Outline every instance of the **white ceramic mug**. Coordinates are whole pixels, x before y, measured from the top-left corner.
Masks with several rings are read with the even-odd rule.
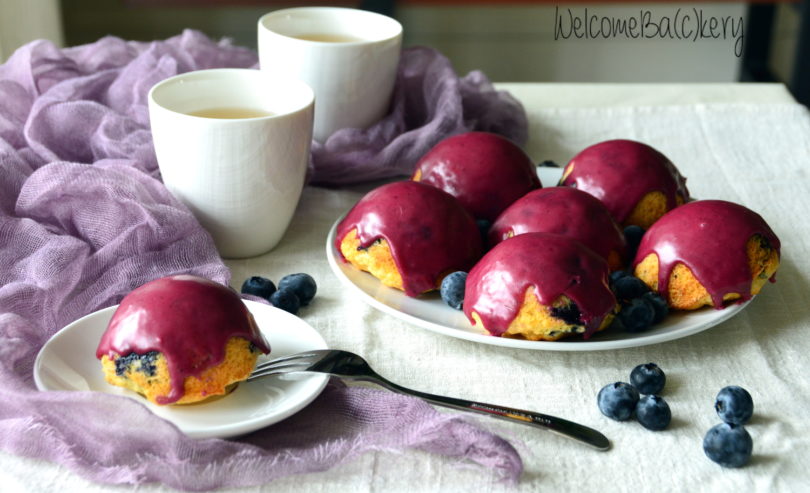
[[[305,83],[290,78],[280,79],[258,70],[242,69],[212,69],[185,73],[161,81],[150,90],[148,100],[152,135],[162,177],[167,188],[190,208],[202,225],[212,236],[221,255],[229,259],[259,255],[275,247],[287,229],[300,197],[308,164],[313,122],[314,94]],[[230,115],[211,117],[210,111],[225,108]],[[261,116],[242,113],[235,108],[259,111]],[[209,116],[193,116],[207,110]]]
[[[316,96],[314,138],[321,143],[335,131],[342,128],[365,128],[383,117],[388,111],[395,81],[401,48],[402,26],[392,18],[372,12],[347,8],[319,7],[303,7],[275,11],[262,16],[258,23],[258,47],[261,70],[274,76],[295,77],[311,86]]]

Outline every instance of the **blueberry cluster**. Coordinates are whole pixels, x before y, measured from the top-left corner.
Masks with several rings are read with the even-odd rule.
[[[664,372],[653,362],[636,366],[631,372],[630,379],[632,384],[624,382],[617,382],[607,385],[600,390],[597,397],[597,403],[600,410],[605,416],[618,421],[626,421],[635,415],[636,419],[641,425],[650,430],[657,431],[665,429],[671,421],[671,411],[666,401],[658,394],[663,390],[666,380]]]
[[[467,276],[467,273],[462,271],[456,271],[446,276],[442,281],[440,288],[440,294],[443,301],[453,308],[458,310],[462,309],[465,293],[465,288]]]
[[[703,448],[706,455],[713,461],[724,467],[734,468],[741,467],[748,463],[752,454],[753,446],[752,438],[743,425],[748,422],[753,414],[753,401],[750,394],[740,386],[727,386],[720,390],[716,397],[714,406],[717,413],[723,422],[711,428],[704,437]]]
[[[157,370],[155,365],[157,357],[159,353],[156,351],[151,351],[144,354],[140,354],[133,352],[125,356],[121,356],[115,360],[115,372],[117,376],[123,376],[129,370],[134,370],[139,371],[147,376],[155,376]]]
[[[302,272],[285,276],[279,282],[277,288],[272,280],[259,276],[254,276],[245,280],[241,287],[241,293],[258,296],[267,300],[274,306],[295,315],[302,306],[307,306],[315,296],[317,289],[316,281],[308,274]]]
[[[666,301],[660,294],[651,291],[643,281],[626,271],[614,271],[609,278],[610,286],[620,305],[620,310],[610,327],[629,332],[641,332],[664,320],[668,314],[668,306]]]

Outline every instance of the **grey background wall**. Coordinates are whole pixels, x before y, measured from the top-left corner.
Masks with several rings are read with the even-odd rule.
[[[680,9],[681,15],[698,13],[705,18],[747,23],[745,3],[577,4],[510,4],[458,6],[437,6],[405,3],[396,8],[396,16],[405,28],[405,45],[431,45],[448,56],[460,74],[479,68],[495,81],[680,82],[730,82],[738,79],[740,59],[735,52],[736,37],[729,32],[725,38],[700,40],[656,39],[629,39],[621,35],[604,39],[555,38],[555,29],[561,17],[565,26],[569,25],[569,14],[579,18],[586,12],[599,18],[628,19],[645,10],[655,20],[670,18]],[[274,3],[245,6],[164,7],[158,3],[112,0],[0,0],[0,59],[6,59],[17,46],[36,38],[48,38],[59,44],[73,45],[91,42],[107,34],[142,40],[162,39],[176,34],[186,27],[198,29],[215,38],[229,37],[239,44],[256,47],[256,21],[261,14],[274,9]],[[788,5],[779,5],[771,52],[771,69],[781,79],[787,81],[791,73],[798,21],[795,9]]]

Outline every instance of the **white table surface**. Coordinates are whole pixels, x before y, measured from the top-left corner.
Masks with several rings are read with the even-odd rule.
[[[553,159],[563,162],[581,147],[618,133],[663,146],[688,179],[692,195],[736,200],[763,214],[783,241],[783,265],[776,284],[768,286],[741,315],[707,332],[669,343],[609,352],[575,353],[528,351],[481,345],[428,332],[376,311],[348,293],[329,270],[324,253],[325,236],[333,221],[361,197],[364,187],[339,191],[307,186],[289,231],[275,251],[255,258],[229,261],[235,287],[252,274],[276,279],[293,272],[309,272],[320,286],[316,301],[299,315],[321,332],[332,347],[351,349],[368,357],[378,372],[403,385],[427,391],[536,410],[562,416],[598,428],[612,439],[614,449],[604,454],[537,430],[490,420],[484,422],[517,441],[526,468],[516,488],[500,483],[488,471],[458,465],[439,457],[416,451],[398,455],[385,452],[370,453],[326,472],[287,478],[259,487],[233,491],[316,492],[355,491],[673,491],[728,490],[797,491],[810,485],[804,461],[810,455],[808,365],[810,323],[807,256],[810,225],[800,214],[808,211],[806,176],[792,156],[810,156],[810,137],[800,138],[807,116],[781,84],[498,84],[523,102],[529,115],[531,137],[526,149],[534,160]],[[627,379],[632,366],[650,361],[658,362],[670,376],[664,393],[675,415],[670,429],[653,434],[636,423],[615,423],[600,415],[595,403],[597,390],[607,383]],[[704,457],[700,444],[705,431],[719,421],[711,406],[716,392],[727,384],[739,384],[752,390],[757,411],[749,429],[755,441],[755,458],[747,468],[724,470]],[[705,122],[733,122],[736,117],[785,120],[785,131],[778,132],[806,148],[779,150],[789,162],[764,162],[729,175],[735,150],[699,140],[682,143],[673,136],[723,133]],[[109,491],[131,489],[90,483],[62,467],[0,452],[0,491]],[[752,148],[770,156],[770,139]],[[146,491],[166,491],[165,487],[150,485],[137,488]],[[677,125],[683,116],[685,126],[699,126],[696,132]],[[701,158],[689,163],[689,153],[700,152]],[[665,122],[653,128],[644,126],[649,121]]]

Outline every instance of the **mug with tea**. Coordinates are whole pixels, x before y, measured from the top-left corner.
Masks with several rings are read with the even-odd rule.
[[[269,251],[280,241],[290,222],[300,197],[308,164],[314,112],[314,94],[306,84],[296,79],[272,77],[256,69],[210,69],[181,74],[157,83],[149,92],[148,99],[151,127],[157,159],[164,183],[170,191],[190,208],[202,225],[212,236],[221,256],[228,258],[250,257]]]
[[[325,141],[333,132],[342,128],[365,128],[382,118],[388,111],[396,77],[402,41],[402,25],[392,18],[372,12],[348,8],[324,7],[301,7],[275,11],[262,16],[258,23],[258,41],[260,68],[272,76],[293,77],[306,82],[313,89],[316,98],[314,137],[319,142]]]

